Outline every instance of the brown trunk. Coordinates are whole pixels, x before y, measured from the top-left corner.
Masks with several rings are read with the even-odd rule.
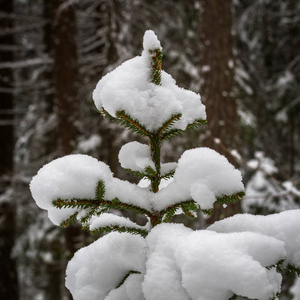
[[[76,126],[76,122],[78,122],[79,108],[77,95],[78,73],[78,61],[76,39],[76,16],[74,6],[67,0],[51,0],[52,8],[51,22],[52,36],[52,46],[54,66],[54,82],[56,94],[55,99],[55,105],[58,117],[60,150],[61,155],[67,155],[72,153],[73,151],[78,133]],[[71,226],[64,231],[67,252],[66,259],[72,257],[77,249],[75,245],[79,238],[80,234],[80,229],[75,226]],[[52,292],[52,299],[57,299],[61,297]],[[60,286],[55,286],[59,293],[61,293]],[[70,293],[67,298],[72,299]],[[52,277],[53,283],[55,283],[55,278]]]
[[[16,226],[16,222],[15,203],[10,199],[6,199],[5,194],[6,189],[10,186],[13,169],[14,130],[13,103],[13,74],[11,69],[0,69],[0,139],[1,143],[0,150],[0,196],[5,199],[0,204],[0,293],[0,299],[18,299],[18,280],[15,259],[12,258],[12,250],[15,242]],[[13,27],[11,15],[13,12],[13,0],[2,0],[0,3],[0,11],[2,15],[0,19],[0,26],[2,32]],[[0,49],[0,62],[13,62],[13,54],[11,50]],[[0,45],[11,47],[14,45],[14,37],[10,34],[0,36]]]
[[[207,118],[208,124],[207,135],[204,141],[204,146],[212,148],[227,157],[230,162],[237,165],[230,151],[235,148],[237,131],[237,112],[236,101],[233,89],[234,81],[234,65],[233,46],[232,25],[232,0],[201,0],[199,12],[199,33],[198,31],[200,46],[200,64],[201,84],[200,93],[206,106]],[[240,203],[224,209],[220,206],[216,206],[214,215],[207,221],[209,223],[240,211]]]
[[[54,67],[54,73],[56,96],[56,103],[59,122],[61,152],[64,155],[72,153],[77,132],[75,124],[78,116],[78,104],[77,93],[78,73],[76,37],[76,21],[75,10],[72,4],[65,0],[52,0],[52,32]]]

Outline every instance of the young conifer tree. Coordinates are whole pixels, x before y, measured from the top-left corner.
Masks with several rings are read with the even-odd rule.
[[[153,31],[147,30],[144,36],[142,55],[129,60],[101,79],[94,90],[93,97],[96,106],[103,116],[148,139],[148,144],[133,142],[125,144],[120,150],[119,160],[123,168],[142,179],[138,185],[115,178],[106,164],[86,155],[70,155],[55,160],[44,166],[32,180],[30,187],[34,199],[41,208],[48,210],[48,216],[53,223],[64,227],[78,219],[84,229],[107,234],[87,247],[80,249],[68,264],[66,283],[75,300],[112,299],[148,300],[170,299],[187,300],[192,299],[219,300],[238,295],[254,299],[271,299],[279,293],[282,278],[279,271],[286,269],[297,272],[300,265],[299,234],[295,229],[300,225],[300,212],[295,210],[268,217],[241,215],[217,222],[205,230],[194,231],[179,224],[170,223],[175,214],[180,213],[194,219],[200,209],[205,213],[213,213],[214,202],[226,204],[241,199],[244,194],[241,174],[222,156],[209,148],[198,148],[185,151],[177,163],[162,163],[160,154],[162,142],[204,124],[206,116],[205,109],[198,94],[179,88],[172,77],[161,69],[163,53],[161,45]],[[144,215],[148,221],[145,227],[114,213],[119,210]]]

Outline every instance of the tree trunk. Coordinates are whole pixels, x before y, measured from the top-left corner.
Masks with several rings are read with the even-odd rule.
[[[56,96],[56,104],[59,123],[61,154],[66,155],[72,153],[77,133],[77,130],[75,125],[78,120],[78,111],[79,111],[77,95],[78,71],[77,46],[76,43],[76,21],[75,10],[70,1],[64,0],[52,0],[52,36],[53,46],[54,68],[54,73]]]
[[[232,0],[201,0],[199,10],[199,26],[198,34],[200,45],[200,68],[201,82],[200,93],[206,108],[208,125],[207,134],[203,145],[214,149],[225,156],[232,163],[236,165],[235,159],[231,154],[231,150],[235,148],[237,133],[237,111],[235,95],[233,90],[234,84],[234,64],[233,47],[232,24]],[[240,211],[240,204],[236,204],[225,210],[220,206],[216,206],[214,215],[208,219],[208,224],[216,220],[233,214]]]
[[[61,155],[67,155],[72,153],[74,148],[78,132],[76,125],[78,123],[79,109],[77,96],[78,72],[78,62],[76,38],[77,30],[75,9],[72,3],[66,0],[52,0],[52,13],[51,20],[52,36],[53,46],[52,44],[54,67],[54,82],[56,94],[55,99],[55,104],[58,117],[59,131],[60,151]],[[81,233],[79,226],[71,226],[64,231],[67,253],[66,258],[68,259],[72,257],[77,249],[76,244]],[[53,299],[63,299],[54,294],[53,294]],[[72,299],[70,294],[68,299]],[[61,288],[57,285],[56,289]]]
[[[16,223],[15,203],[13,203],[6,192],[11,183],[11,179],[13,171],[14,128],[13,105],[13,74],[11,69],[0,69],[0,138],[1,142],[0,151],[0,197],[4,200],[0,200],[0,270],[0,299],[18,299],[18,282],[16,264],[15,259],[12,258],[12,249],[15,243]],[[0,26],[2,32],[13,27],[11,15],[13,12],[13,0],[2,0],[0,3],[0,11],[2,15],[0,19]],[[13,55],[12,50],[8,49],[14,45],[14,39],[12,34],[0,35],[0,45],[8,47],[0,50],[0,62],[9,62],[13,61]]]

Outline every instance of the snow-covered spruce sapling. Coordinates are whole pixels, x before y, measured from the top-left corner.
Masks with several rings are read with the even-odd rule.
[[[68,264],[66,275],[66,285],[76,300],[116,299],[129,300],[191,300],[215,300],[228,299],[234,295],[263,300],[273,298],[280,290],[282,277],[278,271],[288,268],[297,272],[300,265],[300,232],[300,214],[297,209],[272,216],[260,217],[240,215],[217,222],[205,230],[194,231],[179,224],[169,223],[178,211],[191,218],[195,217],[199,209],[206,213],[212,213],[214,202],[227,203],[240,200],[244,193],[241,175],[223,156],[208,148],[198,148],[185,151],[177,163],[162,163],[160,152],[162,142],[205,123],[205,109],[198,94],[179,88],[172,77],[161,69],[162,48],[155,34],[151,30],[145,32],[142,55],[127,61],[101,79],[94,90],[93,97],[96,107],[104,116],[149,140],[149,144],[134,142],[125,144],[120,150],[119,159],[122,167],[142,179],[138,185],[115,178],[106,164],[86,155],[70,155],[55,160],[44,166],[32,180],[30,187],[34,199],[40,207],[47,210],[50,220],[57,225],[66,226],[76,219],[89,231],[108,233],[90,245],[79,250]],[[143,226],[114,213],[118,210],[144,215],[149,222]]]

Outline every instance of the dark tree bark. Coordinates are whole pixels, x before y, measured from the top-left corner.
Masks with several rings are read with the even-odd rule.
[[[200,93],[206,106],[208,126],[208,133],[203,143],[206,146],[214,149],[228,158],[231,163],[236,164],[235,160],[229,151],[235,148],[237,132],[237,112],[236,101],[233,89],[234,83],[234,64],[233,47],[232,24],[232,0],[201,0],[199,11],[199,29],[198,33],[200,45],[200,64],[201,84]],[[238,204],[225,210],[217,206],[215,209],[215,214],[209,219],[209,223],[240,211],[240,205]]]
[[[77,130],[75,125],[78,120],[78,109],[79,111],[77,95],[78,71],[77,47],[76,42],[76,21],[75,10],[72,4],[65,0],[52,0],[52,16],[51,20],[52,26],[53,56],[54,60],[54,73],[56,96],[56,102],[59,124],[61,153],[64,155],[72,153],[75,139],[77,134]]]
[[[18,283],[16,265],[15,259],[12,258],[12,249],[15,243],[16,223],[15,203],[12,202],[5,193],[11,182],[11,178],[13,171],[14,126],[13,108],[13,74],[11,69],[0,69],[0,138],[1,142],[0,151],[0,196],[5,199],[0,204],[0,294],[0,299],[18,299]],[[13,0],[0,0],[0,27],[2,32],[13,27],[11,15],[13,12]],[[9,62],[13,61],[13,54],[10,49],[14,44],[14,39],[12,34],[0,35],[0,45],[8,47],[0,49],[0,62]]]
[[[55,97],[55,105],[58,117],[59,133],[60,151],[61,155],[67,155],[72,153],[74,148],[78,132],[76,124],[79,122],[79,108],[77,96],[78,94],[78,60],[76,38],[77,36],[76,15],[74,6],[68,0],[52,0],[52,7],[51,23],[52,33],[52,46],[54,66],[54,82],[56,94]],[[64,232],[67,254],[66,256],[67,260],[71,258],[77,249],[78,239],[80,239],[81,231],[79,227],[74,225],[66,228]],[[57,295],[52,293],[51,299],[58,299]],[[69,293],[69,299],[73,299]],[[56,289],[61,288],[57,285]]]

